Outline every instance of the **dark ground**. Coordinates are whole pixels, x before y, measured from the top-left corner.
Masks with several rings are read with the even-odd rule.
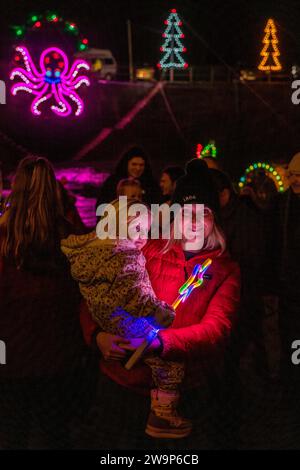
[[[118,386],[105,377],[100,379],[94,402],[83,423],[75,422],[72,428],[72,436],[75,448],[82,449],[108,449],[183,450],[195,449],[200,450],[207,450],[227,448],[234,449],[300,449],[300,405],[296,390],[291,390],[294,395],[279,381],[279,345],[277,325],[277,318],[273,316],[264,320],[264,342],[267,347],[267,355],[268,369],[261,368],[262,362],[255,359],[255,353],[251,347],[242,359],[239,374],[240,388],[237,394],[233,387],[231,399],[226,395],[220,397],[222,405],[222,412],[218,414],[217,407],[208,390],[204,390],[197,401],[191,396],[185,402],[184,415],[193,418],[194,430],[192,436],[181,440],[160,440],[147,437],[143,432],[147,418],[149,401],[145,398]],[[37,434],[32,439],[31,448],[44,448]]]
[[[121,404],[114,401],[114,397],[110,397],[106,395],[105,381],[100,383],[95,404],[91,410],[86,424],[80,434],[74,433],[78,447],[103,449],[107,448],[118,449],[142,448],[153,449],[213,449],[226,447],[244,449],[300,449],[300,404],[297,396],[291,396],[288,391],[278,380],[280,352],[276,316],[265,319],[264,326],[265,344],[267,348],[268,369],[263,371],[261,365],[262,361],[257,361],[253,350],[249,349],[242,359],[240,371],[241,395],[236,397],[230,405],[224,401],[224,413],[220,415],[216,414],[216,406],[209,396],[204,391],[203,398],[199,397],[198,409],[196,411],[194,400],[187,400],[184,412],[187,417],[200,416],[194,422],[194,432],[189,438],[182,440],[153,440],[144,436],[143,431],[147,415],[147,406],[143,414],[140,413],[142,397],[132,397],[132,392],[123,391]],[[102,407],[108,407],[113,402],[111,419],[107,424],[100,419]],[[114,431],[114,422],[118,421],[117,414],[122,411],[126,413],[121,421],[124,425],[115,427],[119,432]],[[237,408],[240,411],[232,424],[228,411],[232,413],[231,419],[235,414]],[[236,433],[232,438],[232,432]],[[124,406],[124,402],[129,404]]]

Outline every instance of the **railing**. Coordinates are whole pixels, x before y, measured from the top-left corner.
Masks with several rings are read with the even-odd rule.
[[[287,73],[267,73],[261,72],[256,69],[233,69],[223,66],[214,65],[210,66],[191,66],[186,69],[178,70],[174,70],[173,77],[173,81],[169,70],[160,71],[154,68],[154,81],[161,80],[178,83],[184,83],[207,82],[212,84],[216,82],[225,82],[229,83],[234,82],[268,82],[270,83],[292,81],[293,79],[292,75]],[[121,81],[129,81],[129,75],[128,66],[124,65],[118,66],[118,73],[114,80]],[[135,78],[134,81],[140,81]],[[148,80],[140,80],[142,82]]]
[[[276,73],[278,72],[268,73],[262,72],[255,68],[240,69],[234,68],[230,68],[220,65],[213,65],[209,66],[190,66],[186,69],[178,70],[174,70],[174,83],[190,83],[205,82],[209,83],[222,82],[268,82],[270,83],[291,81],[300,77],[293,77],[291,73]],[[128,65],[124,64],[118,64],[117,76],[112,79],[121,82],[130,82]],[[161,71],[154,67],[154,81],[163,80],[170,81],[170,71]],[[8,86],[9,81],[7,78],[7,65],[4,60],[0,60],[0,79],[3,78]],[[140,83],[148,81],[146,80],[141,80]],[[95,75],[96,79],[101,77]],[[134,69],[134,77],[136,68],[136,66]],[[244,78],[243,80],[243,70],[244,70]]]

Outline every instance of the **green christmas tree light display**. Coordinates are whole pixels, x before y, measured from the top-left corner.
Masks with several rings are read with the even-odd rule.
[[[165,40],[164,44],[161,46],[160,50],[164,53],[162,58],[157,65],[159,69],[168,69],[170,70],[187,68],[188,64],[183,57],[182,54],[186,52],[186,48],[183,44],[181,40],[185,37],[181,29],[182,23],[177,13],[177,9],[172,9],[168,18],[164,23],[168,26],[162,36]]]

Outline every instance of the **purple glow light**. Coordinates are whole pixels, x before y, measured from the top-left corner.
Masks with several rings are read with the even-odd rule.
[[[75,203],[80,216],[83,222],[88,227],[93,229],[96,225],[96,213],[95,209],[96,205],[96,196],[92,197],[86,196],[85,193],[86,187],[90,187],[99,188],[102,183],[106,180],[110,173],[99,171],[92,167],[70,167],[68,168],[56,168],[55,171],[56,178],[59,180],[64,180],[64,185],[68,191],[72,191],[73,196],[77,199]],[[10,194],[11,190],[4,189],[1,193],[5,199]],[[13,179],[13,173],[8,178],[11,183]]]
[[[23,46],[18,46],[15,51],[22,53],[25,68],[18,67],[12,70],[10,77],[11,81],[18,77],[23,81],[15,84],[11,87],[11,92],[14,96],[20,91],[25,91],[35,96],[30,108],[32,113],[37,116],[42,114],[39,108],[40,104],[52,98],[55,103],[50,106],[52,112],[61,117],[66,117],[73,113],[72,103],[76,105],[75,116],[79,116],[84,111],[84,105],[83,101],[79,96],[76,91],[82,84],[89,86],[90,82],[87,76],[83,75],[77,76],[81,68],[87,70],[91,69],[85,60],[75,60],[69,71],[69,61],[67,56],[64,51],[56,47],[49,47],[42,52],[39,63],[41,72],[37,70],[28,50]],[[47,66],[47,59],[52,58],[52,64]]]
[[[86,184],[91,185],[97,187],[101,185],[106,179],[110,174],[106,172],[97,172],[94,168],[90,167],[71,167],[69,168],[65,168],[55,169],[55,174],[57,179],[63,179],[67,181],[69,185],[73,186],[76,185],[80,186]]]
[[[92,167],[72,167],[68,168],[59,168],[55,169],[55,175],[58,180],[64,180],[65,189],[71,190],[76,197],[76,206],[82,220],[85,225],[90,228],[95,228],[97,220],[95,208],[96,206],[96,197],[88,197],[82,194],[86,186],[92,186],[95,188],[99,188],[101,184],[105,181],[109,174],[105,172],[100,172]]]

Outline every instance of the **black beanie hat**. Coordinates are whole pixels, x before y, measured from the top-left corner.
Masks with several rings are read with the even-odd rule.
[[[219,203],[219,197],[213,179],[206,162],[201,159],[192,159],[187,164],[185,169],[186,174],[177,180],[174,195],[173,193],[172,203],[177,203],[181,205],[195,203],[207,205],[217,216],[220,210]]]

